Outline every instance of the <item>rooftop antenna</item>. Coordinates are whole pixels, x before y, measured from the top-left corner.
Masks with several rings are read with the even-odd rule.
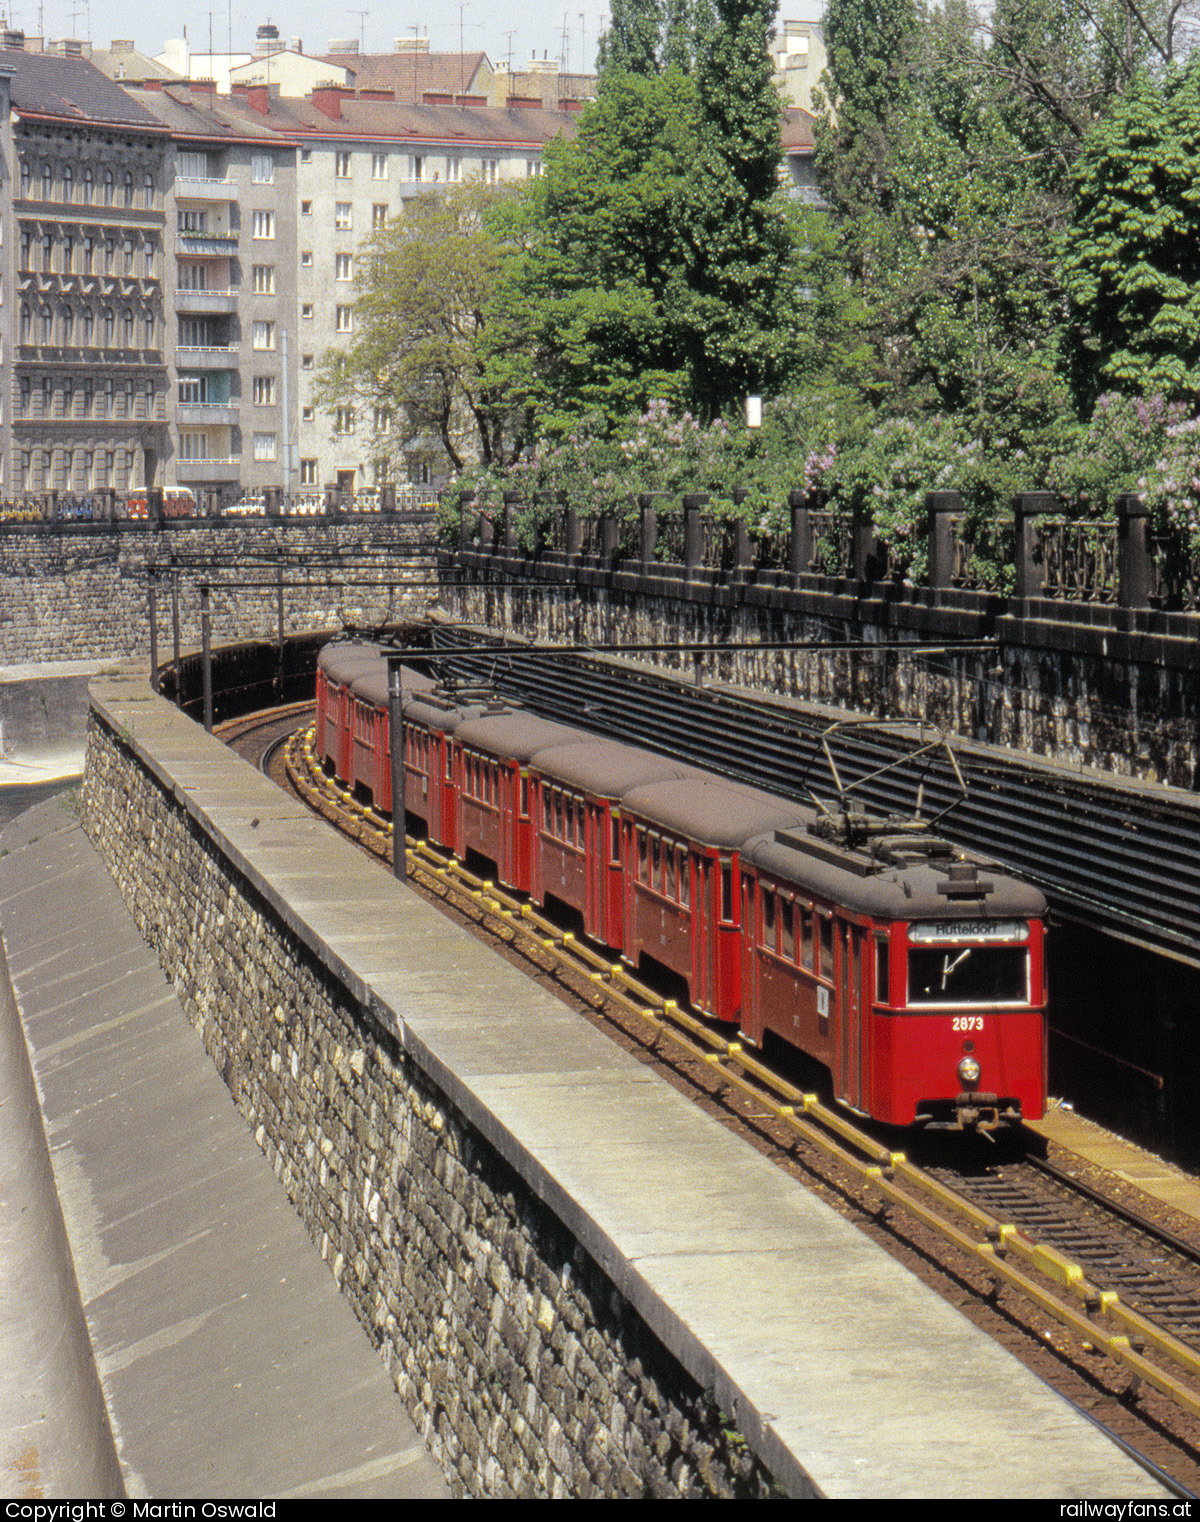
[[[515,34],[515,29],[504,34],[506,38],[507,48],[507,68],[511,81],[512,71],[512,40]],[[511,93],[511,82],[509,88]]]
[[[352,10],[351,13],[359,15],[360,19],[360,53],[365,56],[365,18],[370,14],[369,10]]]
[[[416,24],[407,28],[414,32],[413,65],[413,78],[414,106],[419,104],[417,85],[417,78],[418,72],[417,63],[418,53],[417,42],[419,39],[419,28]]]
[[[569,73],[569,41],[568,12],[564,10],[564,18],[562,32],[562,50],[560,61],[564,75]]]
[[[460,3],[459,7],[460,15],[460,101],[461,107],[465,112],[465,54],[464,31],[464,18],[465,4]]]
[[[581,25],[581,44],[579,72],[582,77],[587,71],[586,30],[586,16],[585,12],[578,12]]]

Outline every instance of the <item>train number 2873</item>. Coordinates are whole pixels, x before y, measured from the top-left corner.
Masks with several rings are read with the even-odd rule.
[[[953,1019],[953,1031],[958,1032],[968,1032],[973,1031],[982,1032],[984,1028],[984,1021],[982,1016],[960,1016]]]

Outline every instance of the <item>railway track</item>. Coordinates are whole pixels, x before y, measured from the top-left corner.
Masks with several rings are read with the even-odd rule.
[[[767,1066],[760,1056],[635,978],[621,963],[421,841],[408,837],[405,845],[412,882],[570,988],[579,1001],[716,1104],[787,1167],[867,1219],[874,1233],[950,1279],[950,1297],[968,1313],[998,1323],[999,1338],[1083,1408],[1182,1495],[1200,1494],[1200,1250],[1030,1156],[966,1168],[919,1164]],[[392,858],[391,822],[325,776],[313,752],[309,729],[291,734],[302,705],[285,716],[252,716],[231,739],[278,758],[268,770],[332,822],[384,862]]]

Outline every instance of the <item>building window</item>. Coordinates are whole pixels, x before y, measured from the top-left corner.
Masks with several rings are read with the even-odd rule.
[[[349,281],[353,279],[353,256],[348,253],[337,253],[336,258],[336,280],[341,281]]]
[[[202,210],[179,210],[177,214],[177,223],[178,231],[187,234],[204,234],[207,230],[207,212]]]
[[[302,320],[312,320],[314,315],[314,307],[312,303],[303,303],[301,309],[301,314]]]
[[[144,271],[146,278],[154,277],[156,248],[153,238],[147,238],[143,244],[144,254]]]
[[[255,295],[275,295],[275,266],[254,265],[253,270],[253,290]]]
[[[410,156],[409,162],[410,166],[409,179],[415,182],[421,182],[424,180],[425,162],[425,157],[421,155]]]
[[[51,342],[53,335],[53,319],[52,310],[48,303],[41,306],[41,342],[46,345]]]
[[[143,183],[143,205],[145,209],[152,209],[154,205],[154,181],[152,173],[148,172],[144,175]]]
[[[205,180],[212,177],[209,155],[205,152],[193,151],[180,151],[177,156],[177,174],[179,178]]]
[[[276,457],[276,435],[272,433],[254,433],[254,460],[258,462],[273,462]]]
[[[82,252],[83,274],[94,274],[95,247],[95,236],[86,234],[82,241]]]
[[[31,381],[29,376],[22,375],[19,382],[20,410],[23,415],[28,416],[30,412],[31,402]]]
[[[52,198],[52,169],[50,163],[43,164],[42,175],[42,199],[49,202]]]
[[[146,312],[144,318],[144,347],[148,350],[155,348],[155,318],[153,312]]]
[[[20,236],[20,271],[31,271],[31,259],[32,237],[29,229],[23,229]]]
[[[31,311],[29,305],[23,305],[21,311],[21,323],[20,330],[22,343],[27,344],[31,342]]]
[[[91,346],[94,336],[94,311],[89,307],[84,307],[82,313],[82,342],[84,346]]]
[[[301,357],[301,369],[310,371],[314,369],[314,356],[311,354],[303,354]]]
[[[372,155],[372,176],[374,180],[385,182],[388,178],[388,158],[386,154],[377,153]]]
[[[315,407],[311,405],[305,405],[302,409],[302,420],[305,422],[311,422],[315,421]]]
[[[123,332],[124,348],[133,348],[134,336],[134,317],[131,308],[124,308],[123,313]]]
[[[252,182],[259,184],[272,184],[274,179],[273,172],[273,158],[271,154],[261,154],[257,153],[252,155]]]
[[[253,349],[258,350],[273,350],[275,346],[275,324],[271,322],[255,321],[253,325]]]
[[[147,380],[144,389],[144,416],[148,419],[152,419],[156,416],[155,387],[153,380]]]
[[[133,379],[127,379],[124,385],[124,417],[131,420],[134,416],[134,394],[135,388]]]
[[[317,486],[317,460],[313,458],[305,458],[300,461],[300,486]]]
[[[74,311],[69,305],[63,309],[62,320],[63,346],[71,346],[73,342],[74,326]]]
[[[89,167],[84,170],[82,178],[82,204],[87,205],[92,205],[94,197],[94,177],[92,169]]]
[[[306,250],[301,252],[300,264],[302,268],[308,268],[312,267],[313,261],[313,256],[312,251]]]
[[[482,173],[482,177],[485,184],[496,184],[498,179],[498,160],[494,159],[484,159],[481,161]]]
[[[29,199],[31,190],[31,171],[29,163],[22,159],[20,170],[20,190],[22,199]]]
[[[124,194],[124,204],[126,208],[132,208],[134,204],[134,182],[132,172],[127,171],[124,176],[123,186]]]
[[[337,230],[344,231],[353,230],[352,203],[337,202],[335,206],[335,226]]]
[[[42,270],[46,273],[52,272],[53,266],[53,235],[45,234],[42,239]]]
[[[74,196],[73,169],[68,165],[63,168],[62,183],[62,202],[69,204],[73,202]]]
[[[336,310],[336,330],[343,333],[353,331],[353,306],[337,305]]]
[[[353,409],[345,407],[340,407],[335,410],[335,433],[339,435],[351,435],[354,431],[354,418]]]
[[[541,164],[539,160],[535,159],[526,159],[526,178],[535,178],[539,176],[541,172]]]
[[[388,215],[388,205],[385,203],[375,203],[372,207],[372,226],[373,230],[378,230],[384,228],[386,224]]]
[[[42,410],[41,414],[43,418],[51,418],[53,414],[53,382],[51,377],[45,375],[42,380]]]
[[[312,206],[313,204],[311,200],[301,200],[301,215],[306,216],[310,216],[312,213]]]
[[[275,378],[271,376],[255,376],[253,382],[253,400],[255,405],[262,406],[273,406],[275,402]]]
[[[374,430],[376,434],[390,434],[392,423],[392,414],[390,409],[377,407],[374,410]]]
[[[103,183],[103,204],[106,206],[112,206],[114,198],[114,176],[112,170],[109,169],[105,171]]]
[[[134,266],[134,245],[132,239],[126,238],[123,243],[123,256],[124,266],[123,273],[132,275]]]
[[[257,240],[273,240],[275,236],[275,216],[273,211],[255,211],[253,215],[253,238]]]
[[[88,418],[92,417],[94,400],[94,382],[90,376],[84,378],[83,387],[83,417]]]
[[[105,418],[111,418],[115,416],[114,399],[114,381],[110,378],[105,380],[104,387],[104,398],[101,416]]]
[[[200,432],[180,432],[180,453],[182,459],[194,461],[208,459],[208,435]]]
[[[352,154],[347,151],[338,151],[335,156],[336,166],[336,178],[350,178],[352,171]]]
[[[203,404],[206,399],[206,377],[196,376],[180,377],[178,385],[178,399],[181,404],[188,405],[196,405]]]
[[[301,148],[300,160],[302,164],[309,164],[312,160],[312,152],[311,148]]]

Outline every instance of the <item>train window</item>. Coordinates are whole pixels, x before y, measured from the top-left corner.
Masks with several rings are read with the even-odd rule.
[[[734,919],[733,884],[732,866],[730,862],[721,862],[721,919],[726,923],[732,923]]]
[[[447,743],[445,753],[445,775],[447,781],[452,781],[453,777],[453,746]]]
[[[611,863],[619,866],[621,859],[620,834],[620,816],[617,811],[613,811],[610,817],[611,833],[610,851]]]
[[[885,1005],[890,1003],[889,957],[889,944],[886,938],[876,938],[876,1002]]]
[[[794,907],[792,901],[783,899],[780,904],[780,953],[788,962],[795,962],[795,948],[793,911]]]
[[[542,818],[543,828],[546,833],[550,833],[552,824],[552,800],[550,790],[543,785],[541,789],[542,807]]]
[[[656,836],[651,836],[651,887],[658,892],[662,892],[662,877],[661,844],[660,839]]]
[[[563,798],[560,790],[554,789],[554,835],[560,840],[564,838],[563,819]]]
[[[772,891],[764,889],[762,893],[761,945],[773,952],[776,948],[776,908],[775,895]]]
[[[680,847],[679,876],[679,901],[685,907],[690,907],[690,882],[691,860],[690,856],[685,847]]]
[[[520,782],[520,817],[525,818],[529,818],[529,780],[527,774],[522,774]]]
[[[932,949],[909,947],[908,1005],[969,1005],[1026,1003],[1029,998],[1029,978],[1028,955],[1024,948],[989,945],[957,945]]]
[[[638,842],[638,871],[639,881],[647,882],[647,844],[646,833],[644,829],[638,828],[637,832]]]
[[[818,912],[820,947],[820,964],[817,972],[824,978],[831,981],[833,975],[833,925],[831,916]]]
[[[576,843],[581,850],[586,849],[586,808],[582,798],[576,798]]]

